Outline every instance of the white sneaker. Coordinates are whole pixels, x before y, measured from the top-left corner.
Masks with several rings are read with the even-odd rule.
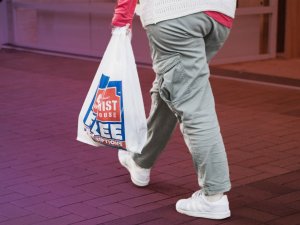
[[[132,153],[123,150],[119,150],[118,153],[118,157],[119,161],[123,167],[124,166],[129,172],[131,177],[131,181],[136,185],[141,187],[146,186],[149,184],[150,180],[150,170],[152,169],[145,169],[140,167],[136,164],[132,158]]]
[[[189,216],[199,217],[211,219],[223,219],[229,217],[230,217],[231,214],[229,208],[229,204],[228,199],[226,195],[224,195],[218,200],[213,202],[209,202],[205,197],[204,193],[201,190],[196,192],[188,199],[182,199],[176,202],[176,208],[177,212],[188,215]]]

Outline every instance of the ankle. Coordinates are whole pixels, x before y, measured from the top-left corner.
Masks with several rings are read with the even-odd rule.
[[[205,199],[209,202],[214,202],[219,200],[223,197],[223,193],[216,193],[218,194],[210,195],[205,195]]]

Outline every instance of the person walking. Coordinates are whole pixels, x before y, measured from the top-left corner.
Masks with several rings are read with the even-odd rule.
[[[223,219],[231,216],[228,199],[224,193],[229,191],[231,187],[227,157],[215,109],[214,98],[209,80],[210,73],[208,63],[223,45],[227,38],[231,29],[236,8],[236,0],[140,0],[140,14],[142,25],[146,31],[149,42],[153,66],[156,76],[150,91],[152,103],[150,113],[147,120],[148,132],[147,142],[142,150],[142,154],[134,154],[120,149],[118,155],[119,161],[129,172],[133,183],[138,186],[147,186],[150,181],[150,175],[151,169],[166,145],[178,122],[186,144],[192,157],[200,188],[190,198],[177,200],[176,210],[180,213],[192,216],[213,219]],[[119,0],[116,6],[112,22],[113,27],[131,26],[134,13],[138,0]]]

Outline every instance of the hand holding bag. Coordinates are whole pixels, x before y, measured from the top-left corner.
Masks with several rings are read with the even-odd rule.
[[[140,85],[136,66],[131,44],[131,38],[127,27],[118,27],[113,30],[111,39],[108,45],[97,71],[87,95],[79,115],[77,140],[95,146],[107,145],[115,148],[124,149],[136,153],[140,153],[146,142],[147,136],[147,125],[144,107]]]

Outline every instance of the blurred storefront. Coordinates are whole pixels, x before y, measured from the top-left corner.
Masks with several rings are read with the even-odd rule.
[[[116,0],[2,0],[0,4],[0,42],[2,47],[11,48],[21,48],[33,51],[41,51],[53,54],[62,54],[71,56],[90,57],[97,58],[101,57],[109,40],[111,30],[110,23]],[[292,0],[238,0],[238,6],[237,15],[231,35],[226,44],[213,62],[217,64],[274,58],[279,54],[286,57],[300,57],[300,32],[298,28],[300,19],[300,1]],[[138,17],[134,20],[133,31],[133,45],[136,58],[139,63],[147,64],[151,63],[146,35],[141,25]]]

